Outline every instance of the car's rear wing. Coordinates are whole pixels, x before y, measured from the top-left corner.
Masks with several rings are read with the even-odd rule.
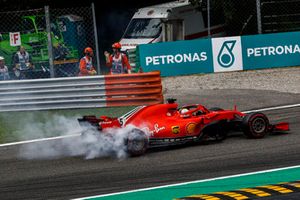
[[[103,119],[100,119],[95,116],[87,115],[89,116],[84,116],[81,118],[79,118],[77,119],[80,125],[83,126],[87,126],[85,125],[89,124],[96,127],[100,130],[102,128],[99,126],[99,122]]]

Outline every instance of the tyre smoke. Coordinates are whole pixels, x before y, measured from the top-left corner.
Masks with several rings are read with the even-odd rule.
[[[136,127],[128,126],[124,128],[110,129],[105,132],[100,134],[96,128],[88,124],[83,126],[80,126],[76,118],[68,118],[60,116],[54,116],[52,119],[48,119],[46,123],[33,123],[35,122],[28,123],[28,119],[26,125],[19,133],[22,140],[38,136],[40,137],[48,136],[52,133],[60,132],[63,136],[70,136],[75,133],[77,134],[74,136],[61,139],[37,142],[25,144],[20,147],[19,157],[23,159],[55,159],[65,157],[69,157],[80,156],[86,159],[92,159],[102,157],[114,157],[119,159],[123,159],[127,157],[125,141],[130,131]]]

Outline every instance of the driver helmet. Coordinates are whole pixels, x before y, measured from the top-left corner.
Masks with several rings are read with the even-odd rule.
[[[183,108],[180,112],[182,114],[184,114],[188,112],[189,110],[187,108]]]

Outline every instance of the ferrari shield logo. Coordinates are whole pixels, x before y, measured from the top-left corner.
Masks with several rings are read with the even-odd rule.
[[[195,123],[190,123],[186,126],[186,130],[187,134],[194,134],[195,133],[196,125]]]
[[[172,129],[172,133],[177,134],[180,132],[180,127],[178,126],[172,126],[171,129]]]

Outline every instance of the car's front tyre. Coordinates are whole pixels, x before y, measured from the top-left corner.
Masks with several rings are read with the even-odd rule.
[[[253,113],[246,115],[243,119],[242,123],[243,127],[243,131],[246,136],[250,138],[263,138],[267,134],[269,125],[269,121],[267,117],[262,113]]]

